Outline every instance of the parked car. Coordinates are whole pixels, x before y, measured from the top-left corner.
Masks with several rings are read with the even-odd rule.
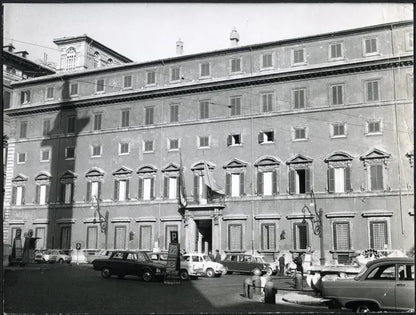
[[[76,264],[84,264],[89,263],[87,256],[88,257],[89,257],[88,253],[84,250],[78,250],[74,249],[70,252],[72,264],[73,263]]]
[[[50,263],[54,263],[58,261],[58,257],[56,251],[52,250],[45,250],[43,253],[43,261],[46,262]]]
[[[254,274],[258,273],[272,275],[273,271],[272,267],[270,267],[269,263],[264,262],[264,260],[258,258],[258,256],[254,256],[250,254],[236,253],[231,253],[226,255],[226,257],[221,262],[225,267],[228,273],[236,272]]]
[[[44,263],[45,261],[44,256],[45,250],[35,250],[35,257],[34,259],[36,263]]]
[[[197,279],[198,276],[204,276],[204,272],[202,268],[195,268],[193,263],[190,263],[192,262],[185,260],[181,255],[180,260],[180,266],[179,275],[181,280]],[[151,260],[166,265],[168,256],[168,252],[149,252],[148,254]]]
[[[266,274],[268,275],[277,274],[279,270],[278,269],[278,263],[275,262],[272,257],[267,257],[259,255],[253,255],[253,260],[264,264],[268,264],[269,265],[270,269],[269,269],[267,269]],[[271,273],[270,270],[271,269]]]
[[[123,278],[127,275],[135,275],[141,278],[142,280],[147,282],[153,279],[164,276],[166,268],[163,264],[153,262],[145,252],[125,251],[117,250],[119,251],[113,251],[108,259],[96,259],[92,262],[94,271],[95,270],[101,271],[101,276],[106,279],[113,275],[117,275],[119,278]]]
[[[397,311],[414,310],[415,306],[414,293],[415,295],[414,278],[414,260],[411,258],[404,258],[384,258],[378,259],[368,262],[358,275],[353,278],[338,279],[333,281],[322,281],[321,288],[321,294],[323,298],[332,299],[335,305],[351,309],[356,312],[362,312],[392,310]]]
[[[200,253],[186,253],[188,254],[183,255],[184,260],[192,264],[193,268],[196,269],[202,269],[203,272],[205,276],[211,278],[216,277],[220,277],[224,272],[225,274],[226,270],[224,266],[220,263],[219,263],[212,261],[208,255]]]

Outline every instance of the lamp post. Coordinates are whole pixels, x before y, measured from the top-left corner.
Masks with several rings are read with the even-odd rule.
[[[102,215],[100,211],[99,199],[94,195],[91,199],[91,210],[95,210],[94,215],[94,223],[96,223],[95,214],[98,213],[98,215],[100,226],[101,232],[104,233],[105,237],[105,249],[107,249],[108,245],[108,228],[109,212],[107,211],[105,212],[105,216]]]
[[[312,201],[310,204],[311,208],[313,205],[314,209],[314,213],[313,214],[307,205],[303,205],[302,211],[305,221],[305,212],[307,211],[311,217],[309,217],[310,220],[312,224],[312,229],[314,234],[319,236],[320,240],[320,264],[323,265],[325,264],[324,241],[323,243],[323,211],[320,207],[318,211],[317,209],[316,200],[313,190],[311,190],[311,193]]]

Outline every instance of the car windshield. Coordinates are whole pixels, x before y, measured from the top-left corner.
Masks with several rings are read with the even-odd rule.
[[[368,269],[368,267],[367,266],[363,266],[363,267],[360,271],[354,278],[354,280],[359,280]]]
[[[138,261],[148,261],[150,260],[149,256],[145,253],[143,252],[139,252],[137,253],[138,259]]]
[[[203,255],[203,259],[206,261],[211,261],[210,257],[207,255]]]

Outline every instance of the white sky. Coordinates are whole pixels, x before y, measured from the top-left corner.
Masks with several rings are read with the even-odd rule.
[[[144,3],[68,4],[4,4],[4,45],[12,41],[17,50],[28,50],[31,61],[42,57],[45,51],[48,55],[48,61],[57,61],[57,51],[52,39],[85,34],[133,60],[138,62],[175,56],[176,52],[175,43],[179,37],[184,43],[184,54],[189,54],[226,48],[230,47],[229,35],[234,26],[240,34],[240,45],[245,45],[310,35],[396,21],[413,19],[413,4],[375,4],[346,3],[328,4],[299,4],[277,3],[249,4],[245,3],[199,4],[190,3],[178,4],[161,3],[148,4]],[[32,43],[31,45],[17,41]],[[45,46],[52,49],[37,46]]]

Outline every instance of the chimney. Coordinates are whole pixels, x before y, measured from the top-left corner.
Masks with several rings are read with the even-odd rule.
[[[239,34],[236,30],[235,28],[231,31],[230,35],[231,47],[236,47],[238,46],[239,38]]]
[[[19,51],[14,53],[17,54],[15,55],[21,54],[23,58],[27,58],[26,57],[29,53],[26,51]]]
[[[47,57],[48,57],[46,52],[44,52],[44,58],[43,62],[46,66],[47,64]]]
[[[13,52],[15,48],[12,44],[13,43],[9,43],[8,45],[3,46],[3,48],[7,48],[7,51],[13,53]]]
[[[180,38],[176,43],[176,55],[183,55],[183,43]]]

